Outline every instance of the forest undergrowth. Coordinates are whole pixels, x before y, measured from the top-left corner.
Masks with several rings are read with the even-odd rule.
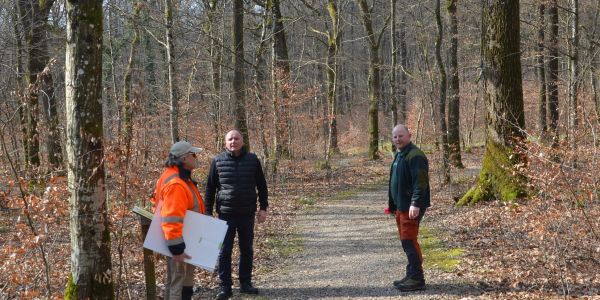
[[[600,293],[600,241],[598,237],[600,226],[600,213],[595,170],[599,167],[592,149],[584,149],[572,158],[581,166],[575,169],[556,162],[557,151],[534,144],[528,146],[529,164],[516,171],[528,175],[531,199],[510,203],[490,201],[467,207],[456,207],[453,202],[474,183],[479,170],[483,148],[474,148],[462,157],[466,168],[452,170],[452,183],[443,187],[439,184],[438,155],[430,152],[433,197],[428,226],[434,227],[447,246],[465,249],[458,268],[447,275],[462,277],[477,284],[488,298],[523,298],[540,299],[566,296],[594,298]],[[1,183],[2,209],[0,213],[0,232],[3,237],[0,243],[0,299],[61,298],[70,270],[70,248],[67,182],[65,176],[54,176],[42,184],[7,179]],[[269,181],[270,195],[269,217],[266,224],[257,226],[255,246],[255,273],[274,271],[276,265],[285,263],[287,253],[280,248],[293,241],[294,232],[293,223],[294,215],[309,204],[374,186],[386,185],[391,155],[383,154],[383,160],[368,161],[363,153],[345,153],[334,158],[330,169],[323,168],[323,164],[311,158],[281,161],[277,178]],[[129,174],[108,173],[109,199],[112,233],[113,274],[119,299],[145,299],[142,251],[138,219],[130,210],[135,205],[144,205],[161,170],[160,166],[151,166],[134,161],[129,163]],[[217,288],[216,274],[200,270],[196,275],[200,293]],[[112,149],[106,158],[111,170],[124,162],[118,149]],[[164,280],[165,262],[155,255],[158,288]],[[23,198],[16,188],[20,184],[30,192]],[[202,170],[195,175],[200,182],[205,175]],[[14,178],[7,169],[2,178]],[[204,156],[204,164],[210,159]]]
[[[446,232],[443,236],[449,246],[466,249],[455,275],[465,277],[479,286],[490,299],[539,299],[581,297],[595,300],[600,297],[600,240],[597,233],[600,228],[600,204],[598,200],[597,175],[598,164],[593,149],[582,146],[574,156],[564,156],[565,151],[543,146],[537,143],[529,143],[521,149],[528,156],[528,164],[514,172],[527,175],[530,199],[507,203],[499,201],[489,201],[466,207],[456,207],[451,204],[469,188],[477,174],[483,152],[482,148],[473,148],[473,153],[463,156],[466,169],[453,171],[453,184],[442,187],[435,187],[434,202],[439,206],[430,211],[438,221],[431,224]],[[579,167],[575,169],[564,162],[572,162],[576,157]]]

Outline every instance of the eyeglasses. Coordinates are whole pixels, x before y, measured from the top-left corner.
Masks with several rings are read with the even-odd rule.
[[[190,155],[195,158],[197,158],[197,154],[192,152],[187,153],[189,154],[185,154],[187,155],[185,156]]]

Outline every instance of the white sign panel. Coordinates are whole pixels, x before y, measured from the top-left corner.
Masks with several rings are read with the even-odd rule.
[[[188,263],[210,271],[214,271],[218,257],[227,229],[227,225],[225,221],[188,210],[184,219],[183,236],[186,246],[185,253],[192,257],[184,261]],[[171,257],[173,257],[166,244],[166,240],[161,226],[162,218],[160,214],[161,204],[160,202],[155,213],[143,246],[155,252]]]

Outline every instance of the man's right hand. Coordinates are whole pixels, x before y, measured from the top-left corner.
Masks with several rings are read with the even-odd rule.
[[[191,259],[192,257],[188,255],[185,252],[179,255],[173,255],[173,260],[175,260],[177,262],[184,262],[186,258],[187,259]]]

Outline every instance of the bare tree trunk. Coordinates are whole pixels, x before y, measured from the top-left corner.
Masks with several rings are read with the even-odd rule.
[[[233,22],[233,52],[234,50],[233,61],[234,74],[233,77],[233,89],[235,105],[235,114],[236,118],[235,122],[235,126],[241,133],[244,139],[247,150],[250,150],[250,140],[249,140],[247,123],[245,105],[245,90],[244,67],[244,56],[243,21],[244,17],[243,0],[233,0],[233,11],[234,15]]]
[[[117,121],[117,133],[121,131],[121,121],[120,110],[118,109],[119,95],[117,84],[115,64],[115,49],[113,41],[113,12],[114,0],[108,0],[108,6],[107,10],[108,14],[107,18],[108,24],[108,28],[107,32],[108,36],[108,42],[110,62],[110,68],[112,90],[112,94],[108,97],[105,98],[105,107],[104,112],[106,116],[105,121],[110,118],[111,121],[103,125],[109,132],[108,137],[113,136],[110,134],[115,116]]]
[[[157,103],[159,98],[161,98],[157,86],[156,73],[156,58],[153,40],[149,34],[140,31],[141,45],[142,43],[146,56],[146,60],[144,63],[144,67],[146,79],[146,85],[149,89],[150,93],[146,106],[149,115],[155,115],[157,112]],[[142,22],[145,26],[151,22],[149,17],[147,4],[142,11]]]
[[[23,88],[23,61],[22,61],[24,49],[23,48],[22,40],[24,36],[23,20],[21,19],[21,15],[19,2],[14,2],[15,14],[13,14],[14,27],[14,31],[16,42],[16,77],[16,96],[18,100],[17,103],[20,103],[23,96],[24,89]],[[25,111],[25,107],[22,105],[18,105],[17,109],[21,134],[22,144],[25,155],[23,163],[27,165],[27,151],[28,147],[27,134],[27,125]],[[19,158],[18,152],[16,154]],[[20,159],[16,160],[20,162]]]
[[[559,114],[558,107],[559,93],[558,89],[559,75],[559,46],[558,42],[559,24],[558,7],[557,0],[551,0],[548,12],[550,20],[550,24],[548,54],[548,80],[547,84],[548,100],[548,129],[549,133],[552,137],[552,143],[553,147],[558,146],[558,136],[559,138],[558,127]]]
[[[52,170],[60,168],[63,160],[61,141],[58,129],[59,122],[57,108],[57,100],[55,96],[54,82],[51,71],[51,67],[55,60],[53,59],[48,64],[41,73],[38,74],[37,82],[39,84],[44,111],[43,115],[48,127],[48,135],[46,139],[46,143],[48,156],[49,169]]]
[[[328,135],[326,151],[326,163],[328,166],[330,158],[334,154],[339,153],[339,149],[337,141],[337,93],[338,72],[337,61],[338,46],[340,42],[339,31],[339,16],[336,1],[334,0],[328,0],[327,10],[331,19],[331,32],[328,33],[328,53],[326,65],[327,83],[328,123]]]
[[[460,140],[460,86],[458,70],[458,29],[457,6],[457,0],[448,0],[447,5],[447,11],[449,20],[450,47],[448,52],[449,62],[449,72],[450,78],[448,88],[449,95],[448,104],[448,135],[449,155],[450,163],[457,168],[463,168],[461,153]]]
[[[174,45],[172,29],[173,31],[173,21],[172,0],[164,0],[165,8],[164,20],[166,31],[165,33],[166,37],[166,52],[168,68],[169,104],[170,102],[170,117],[171,137],[172,143],[178,142],[180,138],[179,136],[178,113],[179,112],[178,105],[179,96],[177,91],[176,76],[177,73],[174,58]]]
[[[66,0],[67,18],[67,33],[65,73],[67,134],[68,174],[70,194],[71,270],[65,293],[65,299],[113,299],[114,289],[111,267],[110,242],[110,231],[105,184],[102,113],[102,47],[90,47],[89,40],[102,46],[103,20],[102,1],[82,0],[74,1]]]
[[[396,79],[397,71],[397,58],[398,54],[396,34],[396,4],[397,0],[390,0],[391,22],[390,34],[391,60],[390,81],[391,101],[392,123],[392,128],[399,123],[397,107],[398,103],[398,95]],[[395,146],[392,142],[392,149],[395,153]]]
[[[408,68],[408,54],[406,42],[406,24],[402,21],[399,31],[399,37],[400,63],[401,68],[400,77],[400,88],[398,98],[398,123],[406,124],[407,106],[408,101],[407,96],[407,84],[408,82],[406,73]]]
[[[590,73],[590,77],[593,94],[593,101],[595,106],[596,120],[600,122],[600,97],[598,89],[599,81],[598,66],[599,64],[598,57],[595,56],[595,52],[598,46],[596,43],[590,43],[590,47],[589,51],[590,55],[594,55],[591,60]],[[595,10],[594,18],[592,26],[594,28],[591,35],[590,40],[596,40],[597,38],[598,23],[600,18],[600,2],[597,3]]]
[[[448,138],[445,113],[446,101],[447,76],[441,55],[441,48],[443,40],[443,29],[440,9],[441,11],[440,4],[441,0],[436,0],[436,9],[435,13],[438,32],[437,39],[435,45],[435,53],[437,66],[440,75],[439,98],[437,102],[437,107],[434,108],[432,112],[434,116],[437,114],[437,120],[440,145],[440,149],[442,153],[442,180],[444,184],[450,183],[449,155]]]
[[[280,9],[279,0],[271,0],[272,21],[273,45],[274,75],[273,79],[276,83],[277,91],[281,92],[281,99],[274,99],[274,105],[275,113],[279,115],[275,127],[276,138],[274,146],[275,150],[275,154],[279,157],[291,157],[291,151],[288,145],[291,139],[289,110],[287,106],[290,102],[287,87],[290,82],[290,70],[289,57],[286,38]]]
[[[538,120],[538,128],[540,135],[543,140],[547,134],[547,121],[546,123],[547,115],[547,104],[545,72],[544,54],[545,42],[545,4],[539,4],[538,9],[539,16],[538,20],[539,24],[538,33],[538,51],[537,64],[539,84],[539,90],[538,111],[539,115]]]
[[[141,7],[141,3],[135,3],[133,9],[134,9],[133,13],[132,30],[134,34],[130,44],[130,49],[128,63],[124,74],[123,99],[122,107],[123,139],[127,153],[129,151],[129,147],[131,143],[133,127],[132,116],[133,118],[131,95],[131,82],[133,69],[135,64],[136,48],[139,47],[139,30],[136,25],[136,21],[139,17]]]
[[[253,83],[253,89],[258,109],[258,124],[257,124],[263,150],[262,152],[263,156],[266,161],[267,170],[271,171],[270,152],[265,133],[265,117],[267,113],[264,96],[267,92],[267,88],[264,87],[266,79],[265,72],[262,70],[267,68],[264,56],[266,52],[268,39],[267,35],[267,31],[271,26],[272,19],[269,10],[265,8],[263,15],[263,19],[259,43],[255,52]]]
[[[579,32],[578,28],[579,18],[579,0],[569,0],[569,14],[568,23],[569,35],[568,39],[569,61],[568,67],[569,67],[568,91],[569,99],[568,112],[569,110],[568,119],[568,131],[569,143],[572,148],[576,148],[576,142],[575,137],[578,125],[578,80],[579,75],[578,72],[578,60],[579,53],[578,49],[579,45]]]
[[[193,108],[192,105],[192,96],[194,80],[198,71],[198,62],[200,58],[202,51],[198,50],[199,44],[200,34],[197,41],[194,44],[192,52],[195,53],[190,70],[188,77],[187,84],[187,89],[185,97],[186,101],[186,108],[184,116],[185,123],[183,133],[184,131],[184,139],[187,140],[189,139],[189,131],[191,127],[193,131],[194,126],[192,120],[190,120],[190,116]],[[201,93],[200,98],[203,99],[203,95]]]
[[[23,105],[20,105],[23,91],[23,48],[22,37],[23,39],[23,30],[22,21],[20,15],[19,2],[14,2],[14,13],[10,15],[14,24],[13,30],[15,35],[15,47],[16,45],[15,54],[16,57],[15,62],[15,79],[16,91],[15,95],[17,99],[15,102],[17,103],[17,112],[21,134],[21,144],[24,150],[27,151],[27,124]],[[19,153],[24,151],[15,151],[16,162],[21,162]],[[16,139],[16,134],[12,136],[14,141]],[[16,142],[13,148],[18,149]]]
[[[599,83],[597,75],[598,69],[595,62],[591,63],[593,64],[590,70],[590,82],[592,89],[593,99],[596,116],[596,120],[600,122],[600,103],[598,87]]]
[[[223,55],[222,48],[223,41],[218,38],[218,31],[216,30],[217,10],[217,0],[209,0],[204,2],[208,9],[207,13],[208,21],[205,26],[205,31],[209,37],[210,40],[209,53],[211,61],[211,70],[210,74],[211,78],[211,117],[212,117],[211,121],[213,126],[214,142],[215,149],[220,149],[223,145],[224,134],[221,127],[222,101],[222,91],[221,87]]]
[[[369,92],[368,127],[368,155],[369,159],[374,160],[379,158],[378,149],[379,140],[378,115],[378,107],[381,96],[381,87],[379,50],[383,29],[379,34],[375,34],[373,27],[371,12],[367,4],[366,0],[356,0],[361,12],[363,24],[368,37],[369,49]]]
[[[525,195],[523,184],[525,180],[520,176],[514,176],[513,171],[516,164],[523,163],[523,158],[515,150],[516,143],[524,138],[524,116],[521,63],[520,58],[520,39],[519,0],[492,0],[483,4],[482,49],[484,60],[483,71],[487,112],[486,117],[486,148],[478,183],[472,188],[459,200],[458,204],[469,204],[488,199],[498,199],[504,201],[513,201]]]
[[[39,87],[37,83],[37,75],[42,72],[49,60],[49,56],[47,46],[44,42],[44,37],[45,31],[44,27],[47,20],[50,7],[54,1],[44,1],[43,3],[30,0],[19,0],[18,4],[21,22],[23,24],[26,53],[27,55],[26,66],[26,92],[25,92],[27,107],[27,137],[26,162],[30,167],[37,168],[40,164],[39,141],[38,123],[39,109],[38,105]]]

